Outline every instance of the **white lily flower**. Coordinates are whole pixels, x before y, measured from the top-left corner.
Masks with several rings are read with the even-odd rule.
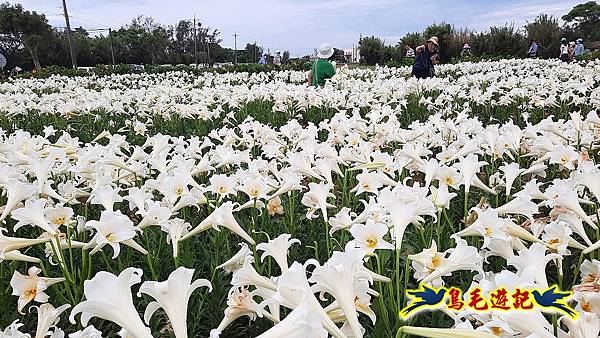
[[[3,210],[2,214],[0,216],[0,222],[5,220],[8,215],[14,210],[18,203],[33,196],[33,195],[38,190],[32,185],[21,181],[16,179],[10,178],[6,187],[7,194],[8,198]]]
[[[315,283],[310,289],[315,292],[327,293],[333,296],[343,312],[353,332],[356,337],[362,337],[361,329],[356,311],[354,289],[356,284],[362,281],[371,281],[370,276],[360,269],[363,263],[361,256],[355,255],[351,253],[334,252],[333,256],[322,266],[316,266],[309,281]]]
[[[505,192],[506,196],[510,196],[511,189],[514,182],[525,170],[520,168],[518,162],[514,162],[509,164],[498,167],[504,173],[505,181]]]
[[[7,327],[6,327],[4,331],[0,331],[0,335],[4,338],[31,338],[31,335],[26,333],[20,332],[20,328],[25,325],[21,323],[20,324],[18,319],[13,322]]]
[[[308,299],[306,299],[291,312],[285,319],[257,337],[258,338],[278,338],[282,337],[297,338],[304,338],[308,337],[321,338],[328,338],[328,333],[322,324],[319,315],[312,310]]]
[[[327,198],[335,198],[334,194],[330,192],[333,187],[328,184],[310,182],[309,185],[309,191],[304,194],[301,203],[309,208],[307,214],[307,218],[313,218],[314,213],[318,210],[322,211],[322,215],[325,222],[329,221],[328,220],[328,216],[327,209],[336,207],[327,202]]]
[[[36,200],[27,200],[24,207],[13,210],[11,217],[19,222],[15,223],[14,230],[16,231],[21,227],[25,225],[29,225],[36,226],[47,232],[53,236],[57,234],[57,228],[53,228],[48,222],[44,214],[44,209],[47,201],[44,199],[38,199]]]
[[[271,256],[276,262],[279,266],[283,274],[288,268],[288,263],[287,259],[288,253],[289,248],[294,244],[301,244],[300,240],[296,239],[291,239],[291,234],[282,234],[276,238],[268,241],[267,243],[259,243],[255,248],[260,251],[264,251],[261,257],[261,262],[264,261],[267,256]]]
[[[270,299],[263,301],[259,306],[259,314],[264,307],[273,303],[277,303],[285,306],[289,308],[296,308],[307,301],[310,311],[318,316],[323,327],[335,338],[344,338],[345,336],[326,313],[312,291],[306,276],[306,271],[304,266],[297,262],[293,262],[287,272],[283,274],[278,278],[276,287],[277,293],[273,295]]]
[[[253,285],[257,287],[260,287],[271,290],[277,290],[277,285],[272,281],[268,278],[260,275],[256,270],[252,264],[254,260],[248,256],[244,262],[242,267],[233,272],[233,276],[230,284],[236,287]]]
[[[194,270],[181,267],[172,272],[167,280],[163,282],[149,281],[144,282],[140,287],[139,294],[147,294],[156,300],[148,304],[144,314],[144,320],[148,325],[153,314],[160,308],[164,310],[168,318],[177,338],[187,338],[187,314],[188,302],[191,295],[195,290],[201,287],[207,287],[212,292],[212,285],[208,280],[202,279],[198,279],[192,282]]]
[[[40,260],[37,258],[24,255],[19,252],[19,248],[20,249],[26,248],[35,245],[48,242],[52,238],[39,238],[35,239],[23,238],[9,237],[4,235],[3,232],[7,230],[0,227],[0,262],[5,260],[9,260],[24,261],[34,263],[39,263]]]
[[[212,212],[207,218],[194,228],[186,235],[181,238],[181,240],[185,240],[203,231],[213,228],[218,229],[219,225],[227,228],[254,246],[255,242],[250,236],[240,225],[233,216],[233,202],[227,201]]]
[[[349,230],[354,238],[353,243],[371,253],[378,249],[389,250],[394,250],[395,246],[382,238],[388,233],[389,229],[384,223],[376,223],[372,221],[368,221],[366,225],[358,224],[353,225]]]
[[[102,333],[98,330],[92,325],[90,325],[83,329],[73,333],[69,334],[69,338],[104,338],[102,337]]]
[[[136,309],[133,304],[131,287],[141,281],[142,270],[131,267],[125,269],[117,276],[104,271],[98,272],[92,279],[84,281],[84,294],[86,299],[75,306],[72,310],[69,318],[70,322],[74,324],[76,315],[81,313],[81,324],[87,327],[89,320],[93,317],[98,317],[113,322],[126,330],[137,338],[153,338],[149,328],[145,326],[138,314]]]
[[[558,320],[565,325],[569,329],[568,333],[561,332],[558,337],[561,338],[597,338],[600,331],[600,320],[598,314],[594,313],[587,313],[585,312],[580,314],[578,319],[575,321],[569,318],[564,316]]]
[[[504,215],[513,214],[522,215],[533,221],[533,215],[539,213],[539,208],[535,203],[531,201],[531,197],[527,195],[520,195],[507,203],[495,209],[499,215]]]
[[[437,246],[434,240],[431,247],[418,254],[408,256],[409,259],[413,261],[413,266],[416,272],[415,277],[423,283],[432,283],[435,285],[443,285],[443,281],[440,277],[451,275],[452,272],[460,270],[478,271],[479,273],[484,274],[482,267],[483,263],[483,258],[475,247],[469,246],[465,240],[456,238],[456,248],[449,250],[450,254],[446,258],[446,253],[441,253],[437,252]]]
[[[102,205],[105,210],[110,211],[114,211],[114,204],[123,201],[123,198],[119,194],[119,190],[107,185],[104,185],[92,190],[90,204],[97,204]]]
[[[595,229],[599,228],[596,225],[583,209],[579,203],[577,193],[572,190],[570,191],[566,191],[560,194],[554,201],[557,205],[567,208],[572,211],[584,221]]]
[[[67,309],[72,306],[69,304],[65,304],[57,308],[50,304],[46,303],[39,306],[36,306],[38,314],[38,319],[35,338],[43,338],[47,336],[50,329],[57,324],[59,320],[59,316]]]
[[[225,316],[216,329],[211,330],[210,335],[211,338],[219,337],[222,333],[232,322],[241,317],[248,316],[251,320],[255,320],[258,314],[269,319],[275,323],[279,322],[278,316],[274,317],[268,312],[263,309],[258,310],[259,304],[254,301],[253,297],[261,293],[263,289],[259,289],[249,292],[247,287],[233,287],[229,292],[227,302],[227,307],[224,311]]]
[[[497,338],[497,336],[493,334],[475,330],[471,329],[449,329],[431,328],[427,328],[407,326],[400,327],[401,332],[412,335],[431,338],[446,338],[450,337],[455,338]]]
[[[19,297],[17,303],[17,309],[19,313],[23,314],[22,310],[29,302],[34,301],[41,303],[45,303],[49,300],[49,296],[44,291],[49,287],[55,284],[60,283],[66,280],[65,278],[59,278],[39,277],[38,275],[42,270],[34,266],[29,268],[27,275],[23,275],[15,270],[11,279],[10,284],[13,290],[12,295]]]
[[[561,255],[554,253],[546,254],[547,249],[545,245],[538,243],[533,243],[529,248],[521,251],[515,256],[508,260],[507,264],[514,266],[518,270],[518,274],[532,273],[535,279],[535,282],[544,287],[548,286],[546,275],[546,265],[551,261],[555,259],[562,259]]]
[[[161,230],[167,233],[167,242],[170,242],[172,245],[172,249],[173,257],[178,257],[179,247],[179,242],[188,232],[191,227],[191,225],[182,219],[176,218],[161,224]]]
[[[458,164],[456,165],[462,175],[465,186],[465,192],[469,194],[470,187],[472,184],[473,179],[476,175],[480,169],[482,167],[488,163],[484,161],[479,161],[478,156],[474,154],[470,154],[465,157],[460,159]]]
[[[95,253],[102,249],[105,245],[111,246],[113,250],[113,258],[116,258],[120,252],[120,243],[124,244],[131,247],[145,255],[148,252],[133,240],[136,234],[136,229],[130,219],[119,211],[116,212],[105,210],[101,212],[100,221],[93,220],[86,222],[86,227],[96,230],[96,234],[88,244],[82,249],[86,250],[93,247],[91,254]]]
[[[228,260],[222,264],[216,267],[219,269],[224,269],[226,273],[232,273],[239,269],[243,267],[244,263],[248,259],[248,256],[252,257],[252,252],[246,243],[240,243],[240,250]]]

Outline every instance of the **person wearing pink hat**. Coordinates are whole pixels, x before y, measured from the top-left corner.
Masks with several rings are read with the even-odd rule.
[[[438,39],[435,35],[427,41],[425,45],[418,46],[416,49],[416,56],[415,61],[413,65],[412,71],[412,75],[420,79],[430,78],[434,76],[434,65],[438,63]]]
[[[472,56],[472,53],[470,45],[467,43],[465,43],[461,52],[461,58],[467,58]]]

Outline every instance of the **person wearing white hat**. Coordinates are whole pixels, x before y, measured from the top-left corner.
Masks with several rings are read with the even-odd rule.
[[[310,73],[309,74],[309,85],[316,86],[324,86],[327,79],[332,78],[335,74],[335,69],[333,65],[327,60],[332,57],[334,53],[334,48],[329,44],[325,43],[320,46],[317,55],[318,59],[314,62]]]
[[[562,38],[561,40],[560,53],[560,59],[564,62],[568,62],[569,60],[569,46],[566,38]]]
[[[422,79],[434,76],[434,65],[438,63],[438,39],[435,35],[427,41],[425,45],[418,46],[416,49],[417,56],[416,54],[415,62],[412,69],[412,75],[420,79]]]

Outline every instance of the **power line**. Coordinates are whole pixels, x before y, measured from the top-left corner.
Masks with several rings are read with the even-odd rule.
[[[102,26],[109,28],[110,26],[97,22],[90,20],[79,17],[80,16],[75,16],[71,15],[70,17],[79,20],[94,24]]]
[[[39,5],[46,6],[54,8],[61,8],[61,6],[56,4],[50,3],[41,2],[35,1],[28,1],[20,0],[19,3],[21,3],[31,5]]]
[[[71,10],[71,12],[78,13],[80,13],[77,15],[82,15],[89,18],[106,22],[109,22],[117,24],[121,26],[126,26],[127,24],[117,21],[111,19],[107,19],[96,16],[89,15],[88,13],[80,11],[81,10]]]

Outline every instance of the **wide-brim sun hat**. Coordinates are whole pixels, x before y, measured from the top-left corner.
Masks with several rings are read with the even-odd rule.
[[[432,36],[428,41],[427,39],[427,42],[431,42],[435,44],[437,47],[438,43],[438,38],[436,36]]]
[[[323,43],[319,48],[317,56],[322,59],[327,59],[331,57],[334,53],[334,49],[331,45],[327,43]]]
[[[464,44],[463,49],[471,49],[470,45],[468,44]]]

